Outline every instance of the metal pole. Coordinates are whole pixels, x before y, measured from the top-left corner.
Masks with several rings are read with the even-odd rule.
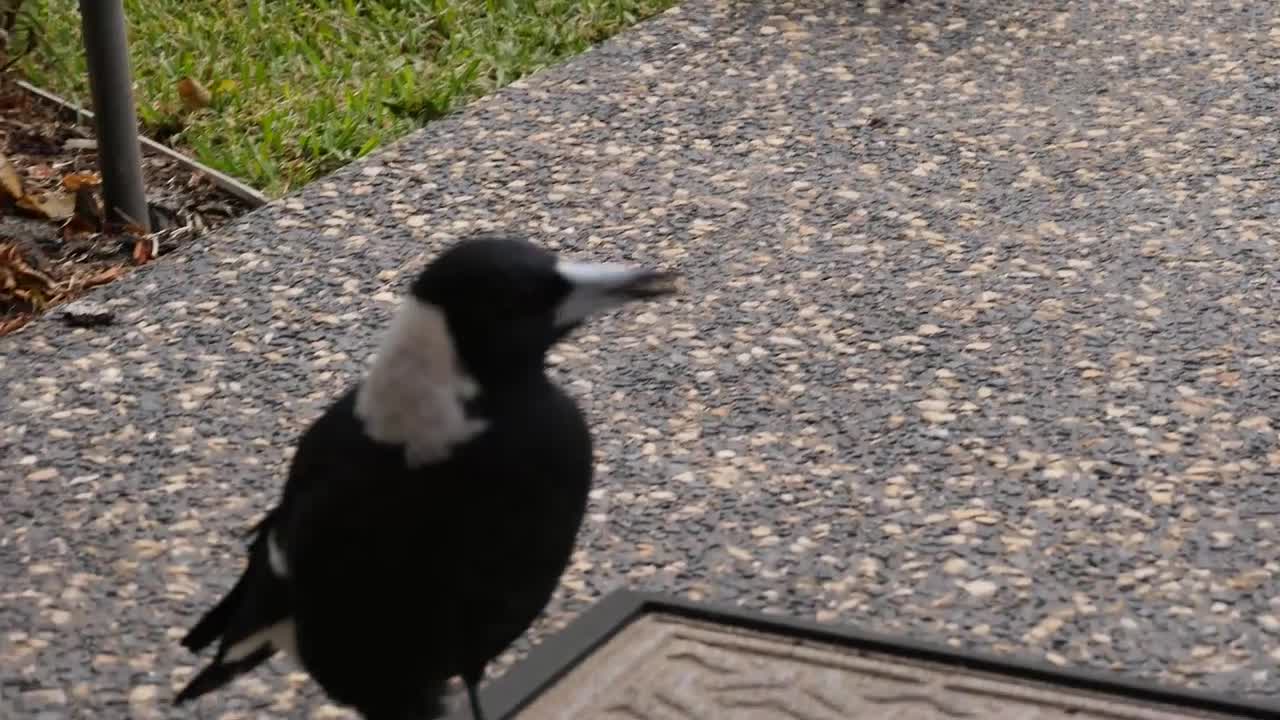
[[[98,163],[102,178],[106,214],[109,221],[131,223],[141,226],[144,231],[150,231],[149,215],[141,169],[141,155],[129,62],[127,35],[122,0],[80,0],[83,33],[97,136]]]

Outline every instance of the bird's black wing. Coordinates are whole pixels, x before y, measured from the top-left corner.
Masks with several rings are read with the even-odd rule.
[[[279,650],[289,648],[292,642],[289,591],[286,582],[273,570],[270,555],[270,530],[268,525],[266,531],[258,534],[250,546],[248,566],[231,590],[200,620],[182,640],[183,645],[196,653],[216,640],[220,643],[215,658],[193,678],[175,698],[175,704],[180,704],[222,687],[239,675],[247,672],[268,659]]]
[[[458,447],[447,460],[418,468],[405,468],[403,450],[384,446],[331,455],[326,482],[299,496],[293,517],[295,612],[300,654],[313,678],[337,701],[364,707],[429,691],[452,676],[478,668],[521,633],[546,604],[570,555],[582,513],[591,472],[590,440],[585,425],[570,401],[545,385],[526,390],[527,397],[505,400],[502,407],[489,407],[491,427],[472,442]]]
[[[287,551],[291,543],[287,530],[287,521],[299,496],[323,481],[326,464],[327,440],[334,424],[333,418],[348,410],[352,393],[348,392],[303,433],[290,467],[281,501],[251,531],[247,567],[230,591],[194,625],[180,643],[190,651],[199,652],[214,642],[220,642],[214,660],[201,670],[176,697],[175,703],[182,703],[219,688],[265,661],[279,650],[291,649],[293,638],[291,590],[287,578]]]
[[[458,505],[450,478],[432,468],[421,469],[411,477],[404,467],[402,449],[367,444],[358,452],[334,453],[325,471],[330,481],[299,494],[290,517],[290,562],[293,567],[299,654],[313,678],[335,700],[371,711],[384,702],[395,704],[386,711],[401,712],[406,698],[418,697],[429,703],[448,677],[449,660],[415,641],[430,633],[446,648],[453,644],[456,593],[447,585],[459,576],[460,557],[449,546],[462,540],[451,532]],[[431,668],[433,658],[440,661],[438,668]]]

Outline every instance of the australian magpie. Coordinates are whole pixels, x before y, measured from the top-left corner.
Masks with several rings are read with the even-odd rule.
[[[589,317],[631,301],[654,298],[674,291],[674,274],[625,265],[584,263],[563,259],[524,240],[503,235],[485,235],[456,243],[416,276],[367,372],[302,433],[279,501],[251,531],[246,568],[231,590],[193,626],[181,643],[195,653],[217,641],[216,656],[176,695],[176,705],[217,689],[281,651],[291,654],[329,697],[372,720],[438,717],[449,679],[462,677],[474,717],[482,718],[476,690],[488,663],[528,628],[545,608],[571,555],[593,476],[592,437],[578,406],[545,373],[546,351]]]

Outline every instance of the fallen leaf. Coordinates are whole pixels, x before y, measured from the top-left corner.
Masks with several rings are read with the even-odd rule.
[[[10,302],[15,299],[28,304],[37,310],[52,301],[58,295],[58,283],[53,277],[29,264],[17,246],[12,243],[0,244],[0,298]]]
[[[29,323],[31,319],[30,314],[25,314],[0,321],[0,336],[6,335],[19,329]]]
[[[215,91],[219,94],[227,93],[238,88],[238,82],[232,79],[224,79],[215,85]]]
[[[109,283],[121,277],[125,273],[125,268],[120,266],[114,266],[81,280],[82,287],[90,288]]]
[[[8,197],[14,200],[19,200],[23,198],[25,194],[22,188],[21,181],[16,170],[3,153],[0,153],[0,187]]]
[[[75,200],[74,196],[57,193],[46,193],[41,198],[28,195],[17,201],[17,206],[48,219],[58,221],[65,220],[71,217],[75,208]]]
[[[81,171],[65,175],[62,179],[62,184],[64,188],[75,193],[85,186],[96,186],[101,184],[101,177],[98,172]]]
[[[178,83],[178,92],[186,108],[193,111],[208,107],[212,99],[209,90],[192,77],[183,77]]]
[[[132,256],[136,264],[144,264],[155,258],[158,253],[158,243],[154,237],[141,237],[135,240]]]

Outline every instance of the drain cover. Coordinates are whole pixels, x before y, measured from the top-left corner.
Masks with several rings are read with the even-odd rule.
[[[1217,718],[1280,718],[1280,708],[1246,704],[1239,700],[1137,684],[1109,676],[1065,672],[1052,666],[1019,664],[997,658],[968,656],[953,650],[855,634],[845,629],[703,606],[665,598],[621,592],[607,598],[484,690],[482,701],[489,717],[525,720],[865,720],[1173,720]]]

